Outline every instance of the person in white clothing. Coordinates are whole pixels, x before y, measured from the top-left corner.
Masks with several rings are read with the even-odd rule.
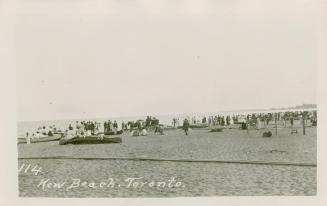
[[[31,143],[31,139],[28,132],[26,134],[26,140],[27,144],[30,144]]]
[[[260,117],[257,117],[257,129],[260,130],[261,128],[261,121]]]
[[[86,136],[92,136],[92,131],[91,130],[87,130],[86,132]]]
[[[141,132],[142,137],[143,136],[146,136],[147,135],[147,131],[144,127]]]
[[[71,139],[75,137],[75,133],[72,127],[71,126],[67,132],[66,139]]]
[[[37,131],[34,137],[35,138],[37,139],[40,138],[40,134],[39,131]]]

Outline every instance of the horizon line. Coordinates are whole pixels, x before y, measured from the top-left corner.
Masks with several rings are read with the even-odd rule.
[[[299,105],[291,107],[283,108],[279,108],[251,109],[236,109],[230,110],[210,111],[201,111],[195,112],[173,113],[167,114],[169,113],[163,114],[157,114],[137,115],[132,115],[112,116],[108,116],[88,117],[87,119],[98,119],[109,118],[107,119],[114,118],[125,118],[129,117],[133,118],[137,117],[156,116],[169,116],[174,115],[178,116],[182,115],[199,114],[211,114],[215,113],[236,112],[241,112],[270,111],[274,111],[293,110],[293,111],[300,110],[317,110],[317,104],[301,104],[303,105]],[[47,121],[51,121],[72,120],[78,120],[85,119],[84,117],[73,117],[71,118],[50,119],[39,119],[31,120],[33,119],[27,120],[17,120],[17,122],[26,122]],[[315,107],[305,108],[295,108],[298,106],[303,106],[306,105],[315,105]]]

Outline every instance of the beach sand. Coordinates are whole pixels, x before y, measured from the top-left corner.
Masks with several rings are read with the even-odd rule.
[[[244,195],[316,195],[316,166],[272,165],[267,164],[261,165],[249,164],[194,162],[144,161],[135,161],[130,159],[138,158],[163,159],[172,159],[232,161],[256,161],[316,164],[316,154],[317,134],[316,127],[307,127],[305,137],[299,128],[298,134],[290,135],[290,128],[280,127],[278,131],[278,137],[274,135],[274,130],[270,128],[274,136],[270,138],[261,138],[262,133],[266,130],[250,130],[248,134],[246,130],[234,129],[224,129],[223,132],[211,133],[206,129],[195,129],[190,131],[190,135],[186,136],[182,130],[174,130],[166,131],[164,135],[155,135],[151,133],[147,136],[131,137],[128,133],[122,136],[123,142],[119,144],[85,145],[69,145],[61,146],[56,142],[51,142],[32,144],[18,144],[18,158],[47,157],[104,158],[126,158],[130,160],[100,160],[70,159],[19,159],[19,168],[22,164],[29,165],[37,165],[42,167],[42,172],[37,175],[23,171],[19,172],[19,194],[23,197],[165,197],[198,196]],[[55,182],[66,183],[64,188],[43,188],[41,182],[47,179]],[[76,179],[89,182],[94,182],[96,188],[79,186],[71,189],[67,189]],[[148,185],[149,182],[164,182],[168,183],[171,178],[182,184],[162,187]],[[136,181],[147,182],[142,188],[137,184],[128,186],[127,178],[142,178]],[[98,187],[101,182],[105,181],[112,177],[115,183],[114,187]]]

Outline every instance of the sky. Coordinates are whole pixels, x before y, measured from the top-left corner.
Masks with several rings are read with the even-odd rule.
[[[19,1],[16,28],[17,120],[33,120],[108,117],[151,115],[250,109],[261,109],[299,105],[305,103],[316,103],[316,39],[317,33],[314,1],[305,0],[263,1],[252,0],[198,1],[167,0],[157,1],[76,0],[64,1],[25,0]]]

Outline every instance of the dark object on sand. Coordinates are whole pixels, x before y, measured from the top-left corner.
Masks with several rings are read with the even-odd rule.
[[[241,128],[242,130],[246,130],[247,128],[247,124],[244,122],[241,123]]]
[[[91,136],[87,137],[75,137],[71,139],[61,139],[59,142],[60,145],[75,144],[102,144],[117,143],[121,143],[122,141],[123,140],[119,137],[103,137],[103,138],[95,136]]]
[[[223,128],[214,128],[216,129],[211,129],[210,132],[222,132],[223,130]]]
[[[159,133],[160,135],[164,135],[163,128],[162,127],[158,125],[158,126],[155,127],[155,129],[154,134]]]
[[[315,119],[316,120],[312,120],[312,126],[317,126],[317,120]]]
[[[272,132],[270,131],[266,131],[268,132],[264,132],[262,136],[263,137],[272,137]]]
[[[141,133],[139,130],[135,130],[133,131],[132,132],[132,136],[140,136],[140,132]]]
[[[117,135],[123,134],[123,130],[120,130],[116,132],[116,134],[112,131],[108,132],[105,132],[105,135]]]
[[[43,137],[37,138],[31,138],[30,142],[33,143],[39,143],[43,142],[58,141],[60,138],[61,140],[61,134],[55,134],[52,136]],[[18,144],[26,144],[27,142],[26,138],[18,138]]]

